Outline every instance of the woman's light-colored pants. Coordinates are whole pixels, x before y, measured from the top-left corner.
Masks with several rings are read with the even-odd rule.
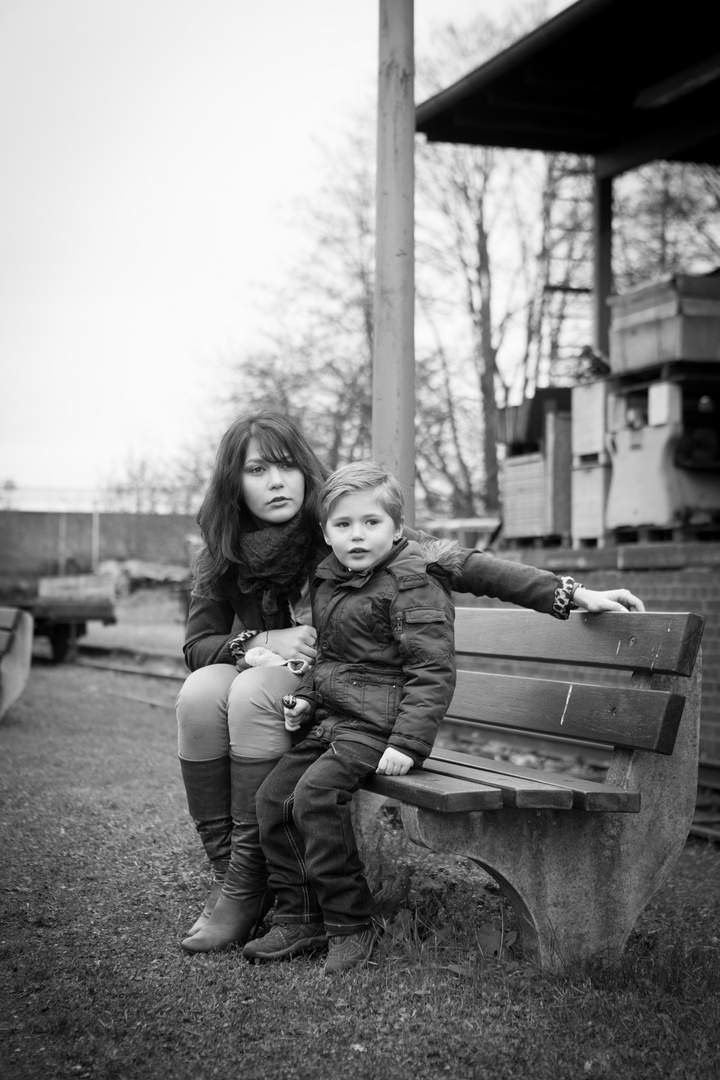
[[[279,757],[291,747],[290,735],[284,727],[282,697],[295,691],[301,679],[285,666],[252,668],[239,672],[231,664],[215,664],[197,670],[189,675],[177,697],[178,756],[185,761],[208,761],[226,757],[266,760]]]
[[[250,924],[261,915],[267,894],[267,870],[260,846],[255,799],[257,789],[292,743],[284,724],[282,697],[296,689],[301,679],[285,666],[254,668],[239,672],[231,665],[218,663],[190,673],[177,699],[178,751],[189,810],[212,868],[215,882],[223,881],[223,894],[245,906]]]
[[[216,664],[194,671],[183,684],[177,699],[178,751],[189,810],[217,880],[225,878],[232,855],[239,864],[241,845],[246,865],[253,861],[253,881],[266,873],[260,850],[255,803],[256,790],[291,744],[291,737],[284,725],[282,697],[296,689],[301,679],[285,666],[254,668],[239,672],[230,664]]]

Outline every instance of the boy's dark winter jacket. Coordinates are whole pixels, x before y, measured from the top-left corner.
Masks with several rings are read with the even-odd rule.
[[[332,555],[318,566],[314,584],[314,621],[318,634],[317,665],[295,693],[312,703],[311,719],[341,722],[343,737],[383,748],[388,744],[411,757],[418,765],[430,754],[439,724],[448,709],[455,685],[454,608],[449,594],[452,576],[464,557],[460,548],[451,541],[436,541],[421,545],[403,538],[383,562],[361,573],[347,572]]]

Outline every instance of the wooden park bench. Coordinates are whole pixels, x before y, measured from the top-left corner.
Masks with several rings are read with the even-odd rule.
[[[701,676],[700,645],[704,619],[688,613],[573,613],[567,623],[525,610],[458,608],[456,622],[458,665],[458,683],[448,717],[497,739],[499,731],[605,746],[610,763],[604,784],[437,747],[424,766],[402,777],[374,776],[367,791],[399,801],[404,828],[412,840],[437,852],[467,856],[482,866],[498,883],[512,905],[520,924],[524,956],[553,971],[599,954],[610,960],[619,957],[641,911],[669,874],[688,836],[696,799]],[[588,668],[612,669],[613,685],[590,683]],[[496,673],[501,664],[489,657],[511,662],[513,672],[531,669],[531,676]],[[373,799],[362,794],[357,814],[366,823]],[[537,678],[537,671],[552,662],[552,678]],[[563,677],[555,678],[557,664],[563,664]]]
[[[0,720],[25,688],[30,671],[33,635],[33,618],[26,612],[12,607],[0,607]]]

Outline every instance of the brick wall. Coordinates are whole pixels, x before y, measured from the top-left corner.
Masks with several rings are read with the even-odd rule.
[[[653,611],[691,611],[706,619],[702,643],[703,676],[700,753],[702,759],[720,762],[720,545],[707,543],[682,545],[627,545],[623,547],[581,551],[533,550],[499,553],[499,557],[511,559],[572,575],[590,588],[601,590],[623,587],[628,588],[643,600],[647,609]],[[460,602],[492,607],[505,605],[486,599],[473,601],[468,598],[457,598]],[[551,677],[548,667],[544,665],[538,674]],[[597,672],[589,677],[590,681],[600,682]],[[512,663],[502,669],[512,674]]]

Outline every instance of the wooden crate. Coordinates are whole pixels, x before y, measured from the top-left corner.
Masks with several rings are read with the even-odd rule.
[[[503,509],[503,534],[506,539],[539,538],[545,535],[545,463],[542,455],[538,453],[518,455],[508,458],[502,463],[500,476],[501,494]]]
[[[592,383],[580,384],[572,388],[572,419],[571,436],[573,465],[607,463],[606,432],[606,409],[608,392],[606,381],[602,380]]]
[[[624,373],[673,361],[685,360],[717,363],[720,359],[720,276],[678,274],[666,279],[630,290],[625,294],[610,298],[611,313],[609,365],[614,373]]]
[[[578,548],[591,542],[596,546],[603,546],[605,535],[605,512],[611,472],[609,464],[599,464],[572,468],[571,472],[572,542],[574,547]]]
[[[570,534],[569,445],[569,423],[559,420],[559,433],[553,438],[553,452],[524,454],[507,458],[501,463],[500,482],[503,513],[503,536],[507,539],[528,539],[561,538],[567,540]]]

